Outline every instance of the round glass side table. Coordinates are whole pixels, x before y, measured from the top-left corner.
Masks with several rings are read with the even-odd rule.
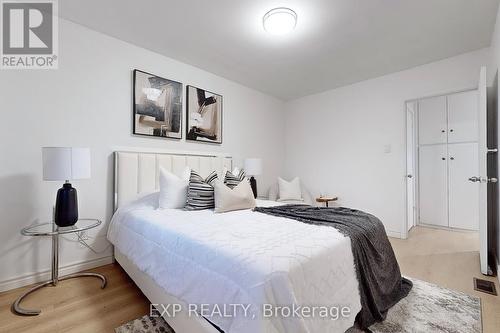
[[[101,289],[105,288],[107,282],[105,277],[100,274],[87,272],[83,273],[78,273],[67,275],[63,277],[59,277],[59,262],[59,235],[80,232],[99,226],[102,221],[95,219],[79,219],[75,225],[67,227],[59,227],[52,222],[34,225],[22,229],[21,234],[25,236],[48,236],[52,237],[52,253],[51,276],[51,280],[39,284],[31,288],[16,299],[12,306],[13,312],[20,315],[26,315],[31,316],[40,314],[41,310],[31,310],[21,308],[20,303],[29,294],[43,287],[51,285],[56,286],[58,281],[80,277],[95,277],[101,279]]]

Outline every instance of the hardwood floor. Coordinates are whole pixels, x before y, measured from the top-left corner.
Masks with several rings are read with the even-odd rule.
[[[29,296],[23,303],[25,308],[42,308],[42,314],[34,317],[23,317],[12,314],[9,308],[16,297],[29,287],[21,288],[0,294],[0,332],[31,332],[42,333],[47,332],[56,333],[61,332],[112,333],[114,328],[149,312],[149,302],[117,263],[92,270],[103,274],[108,278],[108,285],[104,290],[100,290],[100,281],[92,278],[85,278],[63,281],[56,287],[45,288]],[[411,230],[409,240],[390,239],[404,275],[424,280],[447,288],[464,292],[481,298],[483,318],[483,333],[495,333],[499,331],[500,323],[500,297],[473,291],[472,277],[483,277],[479,272],[478,243],[477,234],[468,232],[456,232],[418,227]],[[497,282],[496,277],[487,279]]]
[[[100,289],[100,280],[93,278],[79,278],[60,282],[57,287],[46,287],[28,296],[21,305],[26,308],[37,308],[43,310],[39,316],[27,317],[14,315],[10,310],[11,305],[15,298],[29,287],[20,288],[0,294],[0,332],[18,332],[55,333],[62,332],[109,333],[114,332],[114,328],[124,323],[137,318],[149,312],[149,302],[118,264],[111,264],[91,270],[105,275],[109,283],[105,289]]]

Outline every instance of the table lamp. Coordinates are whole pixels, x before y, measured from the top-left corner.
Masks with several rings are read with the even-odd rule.
[[[250,180],[250,184],[255,198],[257,198],[257,185],[256,180],[254,177],[262,174],[262,160],[259,158],[247,158],[244,162],[244,168],[246,175],[247,175],[251,176]]]
[[[71,180],[86,179],[90,178],[90,148],[57,147],[42,147],[43,171],[43,180],[48,181],[66,181],[57,193],[54,214],[54,223],[60,227],[73,226],[78,220],[78,208],[77,191],[72,186],[69,181]]]

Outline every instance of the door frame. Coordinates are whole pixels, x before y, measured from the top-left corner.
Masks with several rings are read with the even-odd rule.
[[[488,263],[488,181],[489,183],[488,166],[488,126],[487,122],[488,116],[488,102],[487,98],[488,92],[486,67],[482,66],[480,70],[478,85],[478,107],[478,115],[479,119],[478,126],[478,135],[479,170],[478,175],[482,180],[479,183],[479,239],[480,269],[482,274],[486,275],[490,275],[490,269]]]
[[[409,199],[407,193],[407,177],[408,171],[407,156],[408,152],[407,145],[408,144],[407,139],[408,135],[407,120],[408,115],[407,108],[407,103],[417,102],[416,112],[414,116],[413,128],[415,141],[414,154],[414,185],[415,187],[414,204],[416,208],[416,220],[414,224],[415,226],[420,225],[419,220],[420,222],[419,191],[419,169],[418,136],[419,129],[418,118],[418,101],[424,99],[445,96],[453,94],[477,90],[478,86],[468,88],[442,93],[414,98],[404,101],[404,126],[405,130],[404,133],[405,137],[404,154],[405,163],[404,185],[404,206],[405,216],[403,228],[401,232],[401,239],[407,239],[408,237],[408,201]]]

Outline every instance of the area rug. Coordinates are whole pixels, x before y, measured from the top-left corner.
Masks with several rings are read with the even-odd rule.
[[[460,292],[454,291],[416,279],[411,279],[415,285],[407,297],[391,308],[385,321],[371,326],[370,331],[374,333],[476,333],[482,332],[480,299]],[[162,318],[152,318],[147,315],[123,325],[115,329],[115,333],[176,333]],[[347,333],[358,333],[363,331],[353,328]]]

